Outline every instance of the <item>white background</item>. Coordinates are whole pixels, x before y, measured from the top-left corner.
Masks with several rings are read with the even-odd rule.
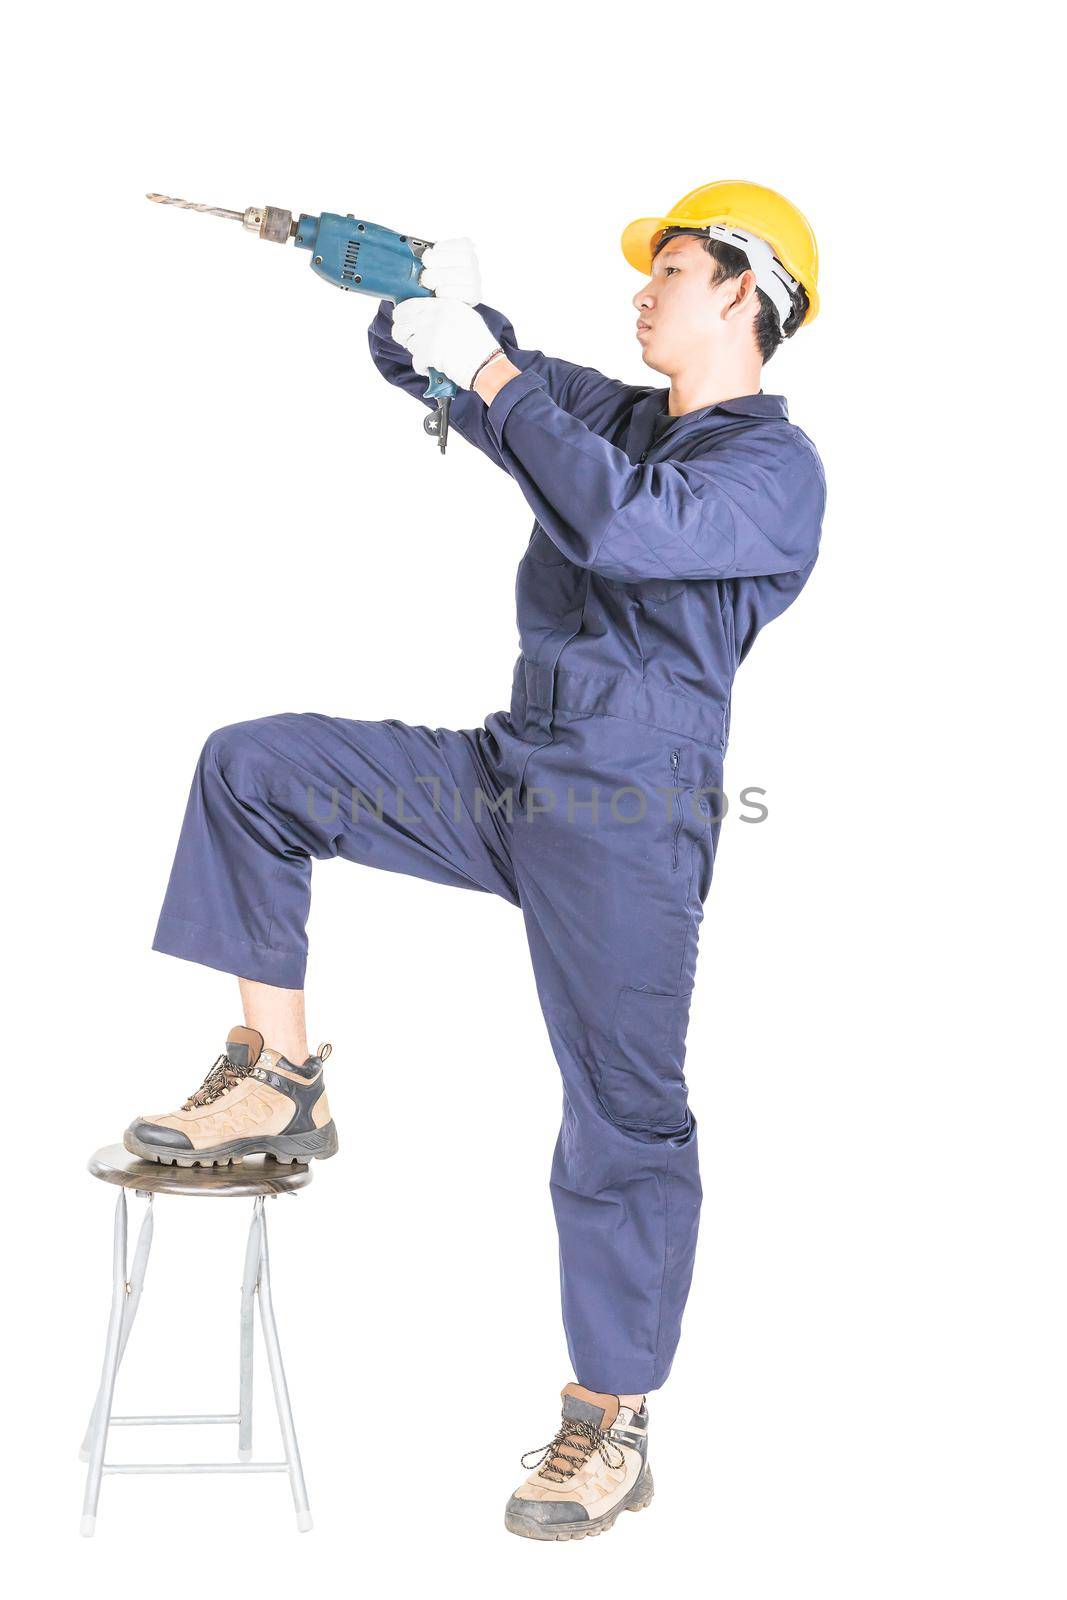
[[[779,6],[299,7],[193,4],[46,8],[5,24],[5,353],[9,398],[4,635],[8,972],[3,1135],[8,1236],[4,1456],[18,1464],[6,1507],[35,1582],[87,1594],[264,1584],[327,1591],[495,1594],[686,1592],[731,1597],[1063,1596],[1064,1388],[1063,1132],[1058,776],[1064,723],[1050,647],[1061,627],[1061,177],[1051,165],[1054,56],[1034,5],[1011,8]],[[812,218],[822,249],[823,314],[767,370],[824,457],[830,489],[822,559],[802,599],[762,637],[738,681],[727,786],[768,789],[767,825],[726,824],[702,936],[687,1069],[700,1130],[705,1203],[695,1281],[672,1380],[651,1402],[656,1501],[603,1539],[547,1548],[507,1536],[501,1517],[524,1451],[550,1438],[567,1378],[547,1174],[561,1097],[517,913],[502,901],[345,865],[316,866],[308,1001],[312,1038],[335,1043],[328,1081],[343,1148],[302,1197],[270,1206],[275,1291],[317,1531],[297,1537],[284,1479],[105,1479],[96,1541],[80,1542],[78,1443],[98,1371],[108,1304],[111,1192],[88,1177],[84,1160],[139,1112],[173,1106],[198,1083],[239,1014],[231,980],[148,949],[196,754],[213,726],[290,708],[463,727],[506,705],[516,644],[511,585],[532,518],[514,485],[457,436],[443,459],[421,430],[422,407],[378,377],[365,346],[375,302],[328,291],[298,252],[265,246],[231,224],[147,205],[147,189],[219,204],[346,210],[434,239],[467,233],[480,248],[485,301],[511,316],[521,342],[644,383],[620,229],[717,176],[777,186]],[[118,1392],[119,1411],[231,1408],[237,1388],[237,1297],[246,1206],[160,1200],[149,1284]],[[225,1452],[219,1437],[117,1435],[111,1455]]]

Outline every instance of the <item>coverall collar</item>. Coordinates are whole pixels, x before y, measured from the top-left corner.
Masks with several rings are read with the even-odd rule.
[[[654,451],[658,459],[662,447],[672,448],[694,431],[715,432],[735,417],[757,420],[788,420],[785,397],[778,395],[757,394],[735,398],[672,417],[668,414],[669,388],[656,388],[637,400],[632,407],[626,438],[626,450],[634,462],[644,462]]]
[[[718,409],[739,415],[766,418],[789,418],[785,396],[760,392],[756,394],[730,399],[674,417],[672,423],[710,415]],[[651,414],[667,413],[670,389],[657,389],[652,392],[647,401],[638,403],[643,406],[647,405]]]
[[[776,417],[787,421],[788,415],[787,401],[783,395],[760,392],[756,394],[732,399],[719,403],[719,409],[730,411],[741,415],[757,417]]]

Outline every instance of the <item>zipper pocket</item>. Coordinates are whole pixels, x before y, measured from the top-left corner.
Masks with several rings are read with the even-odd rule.
[[[672,838],[672,870],[677,870],[679,857],[678,844],[683,818],[681,804],[682,796],[676,792],[672,796],[672,801],[677,813],[677,820],[674,827]],[[672,788],[676,791],[678,787],[679,759],[679,752],[676,748],[670,752],[670,768],[672,776]]]

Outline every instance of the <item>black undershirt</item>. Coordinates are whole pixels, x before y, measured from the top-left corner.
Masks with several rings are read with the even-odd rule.
[[[653,420],[652,445],[657,444],[667,428],[679,419],[671,414],[665,407],[663,411],[655,416]]]

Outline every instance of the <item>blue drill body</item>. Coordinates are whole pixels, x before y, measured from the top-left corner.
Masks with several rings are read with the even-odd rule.
[[[386,298],[398,303],[409,298],[430,296],[432,291],[421,286],[422,255],[430,242],[394,232],[382,226],[347,216],[325,213],[318,217],[301,214],[295,224],[295,245],[312,253],[312,269],[326,281],[344,290],[368,294],[379,300]],[[425,398],[453,398],[457,386],[432,368]]]

